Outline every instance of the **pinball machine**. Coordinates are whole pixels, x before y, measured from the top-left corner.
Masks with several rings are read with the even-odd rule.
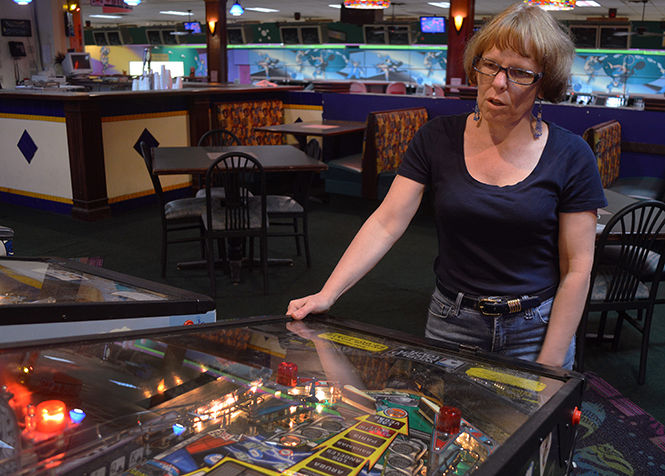
[[[445,346],[391,330],[328,316],[296,321],[280,316],[262,316],[186,327],[140,330],[116,334],[0,345],[0,475],[181,475],[248,476],[275,475],[335,476],[552,475],[567,474],[570,469],[584,381],[577,373],[483,353],[475,349]]]
[[[47,338],[79,336],[108,332],[214,322],[216,318],[215,301],[208,296],[124,274],[66,258],[0,256],[0,342],[12,342]]]

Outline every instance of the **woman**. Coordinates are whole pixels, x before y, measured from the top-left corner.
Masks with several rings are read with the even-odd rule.
[[[551,365],[572,368],[574,357],[574,334],[584,308],[594,250],[596,209],[606,205],[594,154],[580,137],[541,119],[540,104],[535,118],[532,111],[537,98],[557,102],[565,92],[575,49],[569,37],[546,11],[521,4],[513,5],[490,21],[468,44],[464,59],[467,76],[478,87],[477,104],[473,115],[438,117],[424,125],[410,144],[392,186],[382,204],[363,225],[320,292],[291,302],[286,313],[297,319],[329,309],[336,300],[374,266],[402,234],[418,208],[426,186],[432,190],[440,252],[433,266],[438,281],[429,308],[426,336]]]

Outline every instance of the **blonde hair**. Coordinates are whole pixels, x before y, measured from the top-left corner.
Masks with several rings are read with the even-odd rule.
[[[543,76],[539,83],[542,98],[551,102],[559,102],[565,95],[575,52],[575,48],[569,33],[547,12],[536,6],[530,6],[523,3],[516,3],[494,17],[473,36],[467,45],[464,55],[464,66],[467,76],[472,84],[477,84],[476,72],[472,66],[474,58],[482,55],[494,47],[502,50],[509,49],[525,57],[531,58],[542,68]]]

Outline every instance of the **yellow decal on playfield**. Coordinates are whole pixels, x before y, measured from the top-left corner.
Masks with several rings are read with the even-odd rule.
[[[389,418],[383,410],[373,415],[364,415],[357,418],[359,422],[321,443],[313,450],[316,452],[282,472],[290,476],[300,473],[309,474],[313,473],[329,476],[357,476],[366,465],[370,471],[399,434],[408,435],[408,413],[401,409],[389,409],[394,411]]]
[[[537,380],[534,380],[521,377],[483,368],[474,367],[468,369],[466,372],[468,376],[496,382],[510,385],[527,390],[539,392],[546,388],[546,384]]]
[[[318,337],[340,344],[350,347],[352,347],[372,352],[380,352],[389,349],[386,345],[368,340],[342,334],[330,332],[332,333],[327,333],[319,334]]]

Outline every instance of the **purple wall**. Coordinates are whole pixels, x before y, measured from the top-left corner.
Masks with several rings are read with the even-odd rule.
[[[586,128],[599,123],[615,119],[622,124],[622,141],[665,145],[665,112],[586,106],[543,104],[543,116],[545,120],[553,122],[578,134],[582,134]],[[364,121],[368,113],[373,111],[425,106],[430,117],[447,114],[471,113],[474,101],[449,98],[432,98],[409,95],[342,94],[324,93],[321,97],[323,108],[323,118],[328,119],[342,119]],[[620,176],[624,177],[637,176],[665,177],[665,156],[633,153],[622,153]],[[295,91],[289,93],[290,98],[285,101],[302,102],[307,96],[314,93]]]

